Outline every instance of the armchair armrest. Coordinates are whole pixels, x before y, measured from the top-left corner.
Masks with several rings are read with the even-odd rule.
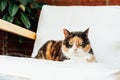
[[[12,33],[18,35],[28,38],[34,40],[36,39],[36,33],[27,29],[21,27],[11,23],[3,20],[1,18],[0,20],[0,30],[1,30]]]

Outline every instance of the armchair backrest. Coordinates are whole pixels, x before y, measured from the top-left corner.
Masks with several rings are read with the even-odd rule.
[[[40,16],[37,32],[37,38],[35,42],[33,51],[32,56],[33,58],[37,53],[38,49],[48,40],[62,40],[64,39],[63,32],[63,28],[66,28],[71,31],[83,31],[89,27],[90,29],[89,34],[89,38],[97,60],[99,62],[103,62],[110,63],[118,60],[118,55],[120,60],[120,22],[120,7],[118,6],[52,6],[46,5],[44,6],[43,7]]]

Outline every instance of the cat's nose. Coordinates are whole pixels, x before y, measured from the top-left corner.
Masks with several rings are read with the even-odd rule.
[[[78,49],[76,48],[72,49],[75,51],[73,52],[77,52]]]

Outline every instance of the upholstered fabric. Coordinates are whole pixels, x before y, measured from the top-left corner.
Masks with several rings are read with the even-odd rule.
[[[6,56],[0,56],[0,72],[0,76],[4,76],[2,74],[7,75],[11,77],[9,80],[27,80],[119,80],[120,78],[120,70],[116,67],[112,67],[114,66],[104,64],[96,63],[84,63],[60,62],[54,61],[40,60],[28,58],[22,58]],[[7,80],[6,78],[3,79]]]
[[[91,40],[91,45],[94,51],[94,52],[97,62],[102,63],[107,63],[116,65],[120,66],[120,27],[120,7],[118,6],[54,6],[44,5],[40,15],[40,17],[37,32],[37,39],[36,39],[33,51],[32,56],[33,57],[37,54],[38,50],[47,40],[52,40],[50,39],[57,40],[62,40],[64,39],[63,32],[63,28],[66,28],[71,31],[83,31],[88,28],[90,28],[89,34],[90,42]]]

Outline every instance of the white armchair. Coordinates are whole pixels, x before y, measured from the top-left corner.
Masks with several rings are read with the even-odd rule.
[[[75,62],[77,63],[69,62],[58,62],[54,61],[40,60],[29,58],[24,58],[5,56],[0,56],[0,73],[3,74],[12,76],[23,77],[22,79],[34,80],[38,80],[42,79],[47,80],[59,80],[63,79],[82,80],[120,80],[120,28],[120,7],[118,6],[54,6],[45,5],[42,9],[37,30],[37,33],[30,31],[10,23],[2,20],[0,20],[0,30],[2,30],[26,37],[35,40],[34,48],[33,50],[32,57],[34,57],[37,53],[38,49],[48,40],[52,39],[56,40],[60,40],[64,38],[62,32],[63,28],[67,28],[71,31],[82,31],[89,27],[90,29],[89,36],[93,50],[94,50],[95,56],[97,63],[83,63]]]

